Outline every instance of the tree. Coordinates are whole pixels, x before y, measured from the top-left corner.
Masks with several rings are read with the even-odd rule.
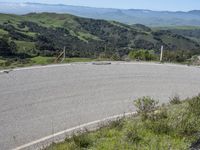
[[[111,60],[117,61],[121,60],[121,59],[118,53],[114,53],[111,57]]]
[[[136,59],[148,61],[156,59],[156,56],[151,52],[150,54],[149,50],[134,50],[129,53],[129,58],[135,60]]]
[[[10,46],[7,39],[3,38],[0,38],[0,55],[3,56],[10,56],[8,55],[12,54],[12,52],[10,48]]]
[[[17,44],[16,46],[15,42],[11,41],[10,43],[10,47],[11,53],[15,53],[17,49]]]

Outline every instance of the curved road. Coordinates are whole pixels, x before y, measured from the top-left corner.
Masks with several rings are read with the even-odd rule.
[[[113,62],[112,65],[92,65],[92,63],[82,64],[73,64],[19,69],[6,73],[0,73],[0,149],[5,150],[12,149],[35,140],[39,139],[57,132],[85,123],[110,116],[126,112],[135,111],[132,103],[135,98],[143,96],[151,96],[163,102],[167,102],[172,95],[179,94],[183,98],[190,96],[197,95],[200,91],[200,68],[175,65],[166,65],[143,63],[119,63]]]

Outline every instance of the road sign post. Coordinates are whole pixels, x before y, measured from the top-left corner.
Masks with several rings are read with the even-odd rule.
[[[66,56],[66,47],[64,45],[63,54],[63,62],[65,60]]]
[[[163,50],[164,48],[162,44],[161,49],[160,58],[160,62],[164,61],[163,60]]]

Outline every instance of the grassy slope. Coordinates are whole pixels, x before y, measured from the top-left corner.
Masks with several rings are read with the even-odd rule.
[[[200,43],[200,38],[194,37],[196,36],[188,35],[187,35],[183,33],[181,34],[181,31],[184,31],[182,32],[187,31],[195,32],[199,30],[200,30],[200,26],[167,26],[169,27],[165,26],[167,27],[157,27],[151,28],[155,31],[164,30],[169,30],[173,32],[175,31],[179,31],[180,33],[177,34],[179,34],[185,36],[185,37],[190,39],[196,42]]]
[[[55,64],[55,57],[47,57],[37,56],[39,57],[34,57],[29,59],[23,60],[14,60],[16,61],[11,60],[11,61],[3,59],[4,58],[0,58],[0,70],[3,69],[9,69],[19,67],[25,67],[37,65],[42,65]],[[95,61],[95,59],[89,58],[66,58],[63,62],[63,63],[67,63],[82,62],[88,62]]]
[[[173,29],[184,30],[191,30],[200,29],[200,26],[168,26],[164,27],[152,27],[152,29],[157,30],[169,30]]]
[[[87,39],[92,39],[99,40],[99,38],[86,32],[78,32],[76,33],[72,30],[77,30],[80,26],[79,25],[75,20],[76,17],[72,15],[66,14],[45,13],[36,14],[32,13],[31,14],[20,16],[15,17],[15,15],[0,14],[0,24],[2,24],[5,22],[11,22],[11,24],[15,26],[17,29],[22,30],[16,25],[20,24],[21,21],[27,21],[34,22],[41,26],[49,28],[63,27],[72,31],[73,32],[72,35],[75,36],[84,41],[87,41]],[[28,28],[24,29],[23,29],[21,33],[34,37],[35,37],[36,34],[33,32],[27,32],[28,30]],[[2,32],[7,32],[3,30],[0,30],[0,35],[1,33]]]
[[[0,14],[0,24],[9,23],[11,24],[19,30],[20,30],[20,33],[33,37],[36,37],[36,33],[28,31],[28,28],[21,29],[17,26],[19,25],[21,21],[27,21],[34,22],[41,26],[49,28],[53,28],[60,27],[65,28],[69,30],[72,36],[76,37],[85,42],[88,42],[90,39],[98,41],[101,40],[100,38],[94,35],[93,35],[86,31],[79,31],[80,26],[75,20],[76,17],[72,15],[66,14],[45,13],[38,14],[36,14],[32,13],[24,16],[20,16],[5,14]],[[35,43],[33,42],[21,41],[17,41],[15,40],[17,47],[18,52],[24,52],[24,47],[28,51],[35,48]],[[0,29],[0,37],[2,37],[3,35],[7,35],[10,34],[6,31],[2,29]],[[29,54],[29,52],[26,53]]]
[[[79,150],[83,149],[100,150],[150,150],[148,149],[156,150],[170,150],[168,149],[177,150],[187,150],[199,137],[198,133],[200,130],[200,120],[199,116],[200,110],[200,95],[199,97],[195,97],[179,104],[173,104],[161,107],[152,114],[148,119],[142,120],[140,116],[124,119],[113,122],[109,125],[101,128],[95,132],[85,133],[81,134],[77,136],[75,134],[72,138],[64,140],[65,142],[54,144],[44,150]]]

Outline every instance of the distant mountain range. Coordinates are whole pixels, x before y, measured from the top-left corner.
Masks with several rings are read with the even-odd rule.
[[[64,5],[60,4],[56,5],[45,4],[35,3],[10,3],[4,2],[6,3],[0,3],[0,13],[15,14],[25,14],[33,12],[41,13],[42,12],[68,13],[71,14],[83,17],[98,19],[112,20],[117,21],[128,24],[143,24],[149,26],[200,26],[200,10],[194,10],[186,12],[179,11],[175,12],[165,11],[156,11],[140,9],[124,9],[102,8],[97,8],[78,6]]]

